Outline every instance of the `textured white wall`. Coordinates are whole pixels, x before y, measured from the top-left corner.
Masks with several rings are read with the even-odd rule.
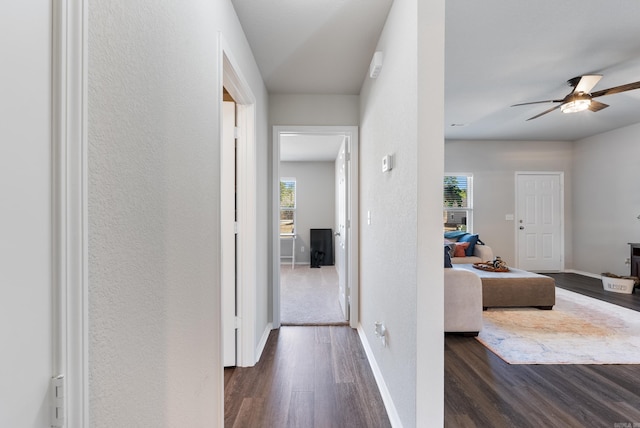
[[[51,167],[51,1],[39,0],[30,2],[0,2],[0,51],[3,55],[0,70],[0,191],[3,206],[0,210],[0,323],[2,380],[0,384],[0,427],[49,427],[48,387],[52,374],[51,321]]]
[[[281,162],[280,167],[281,177],[292,177],[296,178],[297,193],[296,198],[296,220],[297,226],[296,231],[298,235],[296,242],[296,263],[310,263],[310,228],[326,228],[335,229],[335,162]],[[290,241],[283,241],[281,250],[283,255],[291,253]],[[300,250],[304,245],[305,251]]]
[[[573,263],[572,240],[572,227],[573,213],[571,200],[573,179],[572,169],[573,143],[560,141],[468,141],[450,140],[445,143],[445,172],[464,173],[474,173],[474,232],[479,234],[481,239],[492,248],[494,254],[500,256],[510,264],[516,263],[515,233],[515,222],[510,220],[505,220],[505,214],[515,214],[515,171],[564,171],[565,219],[565,268],[570,269]]]
[[[219,220],[218,189],[220,69],[217,44],[218,30],[223,34],[257,99],[259,183],[266,174],[266,92],[230,1],[193,1],[187,2],[135,0],[124,2],[89,2],[89,239],[90,405],[91,427],[136,426],[216,427],[221,419],[222,367],[215,364],[220,354],[219,319]],[[264,274],[257,296],[264,299],[256,310],[257,322],[266,325],[267,272],[258,272]],[[266,224],[258,226],[259,257],[258,270],[266,271]],[[258,211],[266,215],[266,200],[258,200]]]
[[[442,419],[442,351],[442,266],[440,254],[441,229],[437,228],[437,212],[441,203],[442,157],[442,105],[430,99],[419,100],[418,93],[428,92],[418,83],[423,80],[438,88],[443,86],[444,42],[443,38],[444,2],[420,5],[416,0],[395,1],[376,49],[384,54],[382,71],[376,80],[366,79],[361,93],[360,218],[361,226],[360,319],[403,426],[437,426]],[[372,332],[375,320],[385,323],[388,330],[388,347],[383,348]],[[388,154],[394,155],[394,169],[387,173],[381,173],[381,158]],[[420,397],[428,397],[428,401],[421,401],[419,413],[416,399],[420,385]],[[420,60],[422,53],[430,58],[429,68]],[[430,287],[430,293],[418,293],[418,287]],[[433,26],[417,19],[434,18]],[[367,212],[371,212],[371,225],[367,224]],[[421,350],[421,361],[417,361],[417,349]]]
[[[271,125],[295,125],[306,126],[315,125],[320,126],[343,125],[359,125],[359,96],[355,95],[309,94],[270,94],[269,99],[269,121]]]
[[[360,275],[360,320],[403,424],[409,427],[415,426],[416,394],[416,297],[417,284],[416,259],[417,237],[417,59],[417,32],[415,2],[411,1],[394,2],[376,50],[384,51],[383,69],[377,79],[365,81],[361,94],[360,211],[361,236],[360,243],[361,270]],[[389,339],[387,348],[383,348],[373,334],[373,327],[376,320],[386,324]],[[394,169],[388,173],[381,173],[381,158],[388,154],[394,155]],[[367,212],[371,212],[371,225],[367,224]]]
[[[640,222],[637,218],[640,213],[640,192],[638,188],[637,165],[640,154],[640,125],[634,125],[576,141],[573,146],[574,150],[573,167],[574,173],[573,210],[574,214],[573,227],[574,270],[597,274],[608,271],[621,275],[629,275],[630,269],[624,260],[629,257],[629,242],[640,242]]]

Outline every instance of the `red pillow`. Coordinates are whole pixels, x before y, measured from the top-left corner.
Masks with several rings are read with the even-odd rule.
[[[462,243],[457,243],[455,244],[454,253],[453,257],[466,257],[465,250],[469,247],[470,243],[468,242],[460,242]]]

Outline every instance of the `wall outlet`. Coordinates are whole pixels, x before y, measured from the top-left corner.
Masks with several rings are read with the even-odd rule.
[[[632,264],[631,263],[631,259],[630,258],[626,258],[625,260],[625,264],[628,265]]]
[[[300,250],[303,254],[305,250],[305,249],[304,245],[303,247],[302,245]]]

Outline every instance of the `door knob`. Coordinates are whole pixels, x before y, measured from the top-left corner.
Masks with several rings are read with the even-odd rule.
[[[524,230],[524,226],[520,226],[519,228],[520,230]]]

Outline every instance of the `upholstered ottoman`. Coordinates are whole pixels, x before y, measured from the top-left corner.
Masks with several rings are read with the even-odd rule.
[[[482,284],[478,275],[474,273],[461,269],[449,268],[444,268],[444,329],[445,333],[461,333],[472,336],[477,336],[483,325],[482,308]]]
[[[474,268],[472,264],[456,264],[453,269],[461,269],[474,272],[480,277],[482,284],[482,302],[483,309],[490,307],[534,307],[549,310],[555,305],[555,282],[553,278],[546,276],[522,270],[511,268],[509,272],[489,272]]]

